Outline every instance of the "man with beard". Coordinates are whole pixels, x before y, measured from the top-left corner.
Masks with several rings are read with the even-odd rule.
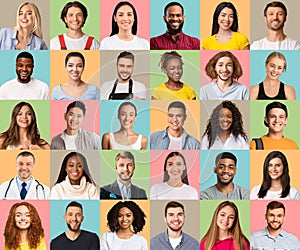
[[[184,250],[188,249],[191,250],[199,250],[199,243],[198,241],[182,231],[183,226],[185,221],[185,214],[184,207],[181,203],[174,201],[170,201],[165,207],[165,217],[164,219],[167,225],[167,230],[151,238],[150,244],[150,248],[156,250],[160,249],[169,250]]]
[[[283,30],[287,15],[287,8],[282,2],[278,1],[274,1],[267,4],[264,10],[264,18],[268,28],[268,32],[267,36],[257,41],[254,41],[251,46],[251,50],[300,50],[300,42],[287,36]]]
[[[144,84],[134,80],[131,78],[134,68],[134,56],[131,52],[123,51],[118,55],[117,60],[117,72],[118,76],[116,80],[109,81],[102,84],[100,89],[101,99],[108,100],[116,100],[129,99],[142,100],[146,99],[146,89]]]
[[[265,216],[267,223],[267,227],[263,230],[251,234],[250,240],[251,248],[252,250],[257,249],[300,249],[300,243],[297,238],[297,237],[292,234],[286,232],[281,228],[285,220],[285,207],[283,203],[277,201],[273,201],[268,203],[266,212]]]
[[[49,99],[49,88],[47,84],[37,79],[31,77],[33,72],[34,64],[34,60],[32,55],[28,52],[22,52],[17,55],[16,62],[16,71],[17,77],[2,84],[0,88],[0,100],[44,100]]]
[[[184,11],[183,7],[180,3],[176,2],[171,2],[165,6],[164,10],[164,14],[163,18],[165,22],[167,27],[167,32],[157,37],[150,38],[150,49],[153,50],[200,50],[200,40],[197,38],[189,36],[183,33],[182,30],[184,23]]]
[[[145,190],[138,187],[132,184],[131,179],[134,173],[135,167],[135,161],[134,156],[131,152],[126,151],[119,153],[115,156],[116,165],[116,171],[118,175],[117,180],[111,184],[101,187],[100,192],[100,199],[147,199],[147,196]]]
[[[214,172],[217,176],[217,183],[205,190],[200,193],[200,199],[203,200],[239,200],[244,199],[249,200],[250,196],[249,190],[248,190],[233,183],[233,180],[237,170],[236,168],[237,160],[236,156],[229,152],[222,152],[217,155],[215,161],[215,165]]]
[[[82,221],[84,220],[83,211],[82,205],[76,201],[72,201],[67,205],[64,217],[64,219],[66,222],[68,229],[67,231],[61,234],[52,240],[50,244],[50,250],[64,250],[68,249],[77,250],[99,250],[100,248],[99,238],[96,233],[94,233],[83,230],[80,229]]]

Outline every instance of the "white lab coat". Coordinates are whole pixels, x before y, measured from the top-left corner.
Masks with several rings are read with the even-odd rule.
[[[50,197],[50,191],[49,187],[42,183],[40,183],[41,185],[38,185],[38,182],[33,178],[32,182],[27,193],[25,197],[25,200],[35,200],[40,199],[38,200],[49,199]],[[20,200],[20,194],[17,183],[16,178],[18,177],[15,177],[11,182],[9,189],[8,188],[10,180],[7,181],[1,184],[0,189],[0,199],[6,199],[11,200],[15,199],[16,200]],[[5,196],[6,190],[7,191],[6,198]],[[42,185],[45,189],[43,191]]]

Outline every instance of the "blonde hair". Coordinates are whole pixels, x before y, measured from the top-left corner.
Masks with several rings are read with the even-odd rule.
[[[22,7],[26,5],[30,6],[31,9],[33,14],[34,21],[33,26],[31,30],[31,33],[35,34],[37,36],[42,39],[43,37],[41,25],[41,18],[40,13],[38,8],[34,3],[28,2],[24,2],[18,7],[16,21],[17,19],[17,24],[16,29],[19,30],[21,29],[18,21],[19,13]]]

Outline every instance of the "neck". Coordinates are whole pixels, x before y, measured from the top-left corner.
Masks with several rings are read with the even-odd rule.
[[[182,183],[181,176],[179,180],[179,178],[173,179],[170,178],[167,182],[168,185],[172,187],[179,187],[183,186],[183,181]]]
[[[28,129],[26,128],[19,128],[19,132],[20,140],[27,140],[28,138],[28,133],[27,135]]]
[[[231,236],[231,235],[228,230],[220,230],[219,228],[218,239],[223,240]]]
[[[81,231],[80,229],[77,231],[73,231],[69,230],[65,232],[67,233],[65,233],[68,239],[73,240],[74,240],[80,235]]]
[[[76,39],[81,38],[84,34],[82,31],[82,29],[77,30],[73,30],[69,29],[68,30],[66,33],[67,36],[71,38]]]
[[[271,183],[270,190],[273,191],[278,191],[282,189],[282,186],[281,181],[278,177],[278,179],[272,180]]]
[[[173,239],[178,238],[182,235],[182,230],[176,231],[171,230],[173,229],[168,228],[167,231],[167,233],[170,238],[175,238]]]
[[[117,35],[119,39],[123,40],[128,41],[132,40],[134,36],[131,32],[131,30],[127,29],[129,30],[119,30],[118,34]]]
[[[225,142],[230,135],[231,132],[228,130],[221,130],[218,135],[222,142]]]
[[[170,80],[172,79],[168,79],[168,80],[165,84],[168,86],[166,87],[171,87],[176,88],[181,87],[182,83],[181,81],[175,81],[177,82]]]
[[[128,236],[132,236],[133,234],[132,230],[129,228],[119,228],[116,233],[119,237],[119,235],[126,236],[126,235]]]
[[[66,134],[69,135],[74,135],[78,133],[79,131],[79,129],[75,130],[67,128],[66,130]]]
[[[30,38],[30,37],[32,33],[30,29],[26,29],[22,28],[18,30],[17,34],[18,38],[22,39],[26,39]]]
[[[234,188],[234,184],[231,182],[227,185],[225,185],[221,184],[223,183],[217,182],[216,187],[219,191],[227,195],[226,196],[228,196],[228,194],[232,192]]]
[[[131,78],[127,79],[124,80],[118,77],[118,83],[122,83],[120,84],[124,83],[128,83],[129,82]]]
[[[127,128],[121,127],[119,131],[118,132],[122,134],[124,136],[128,136],[132,134],[133,133],[132,128],[133,127]]]
[[[276,86],[280,84],[280,81],[277,79],[271,79],[267,77],[266,77],[264,81],[264,83],[271,86],[275,86],[276,84]]]
[[[80,79],[77,80],[69,79],[67,83],[68,84],[72,86],[73,87],[78,87],[82,84],[85,83]]]
[[[218,33],[217,34],[217,35],[222,36],[231,36],[232,35],[232,31],[229,29],[225,30],[223,29],[219,29]]]
[[[171,34],[171,38],[175,41],[176,41],[178,36],[179,36],[181,32],[175,34]]]
[[[182,137],[182,132],[183,132],[182,128],[177,129],[179,130],[174,130],[169,127],[168,129],[168,133],[172,136],[176,138],[180,137],[181,135]]]
[[[269,233],[272,237],[276,237],[279,233],[281,229],[280,228],[276,230],[273,229],[268,226],[267,228],[269,232]]]
[[[270,30],[268,31],[267,40],[271,42],[279,42],[284,40],[287,36],[284,34],[283,29],[281,30],[276,31]]]
[[[233,80],[231,78],[226,80],[225,81],[218,77],[216,81],[216,82],[218,86],[223,92],[224,89],[224,91],[233,84]]]
[[[21,178],[19,175],[18,177],[21,182],[26,182],[28,181],[33,177],[31,176],[27,178]]]
[[[24,230],[20,230],[20,234],[21,238],[20,240],[21,242],[19,243],[26,243],[27,241],[27,231],[29,230],[26,229]]]
[[[273,139],[282,139],[283,137],[283,131],[278,132],[274,132],[268,131],[270,132],[266,135],[270,138]]]
[[[130,179],[125,181],[121,179],[118,177],[118,181],[124,185],[127,186],[130,184],[131,184],[131,177]]]

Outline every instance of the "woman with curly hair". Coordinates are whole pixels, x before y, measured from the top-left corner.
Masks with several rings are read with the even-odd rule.
[[[200,250],[215,250],[219,249],[234,250],[250,250],[250,245],[249,241],[243,233],[241,229],[239,220],[238,209],[236,205],[232,202],[228,201],[224,201],[218,205],[215,211],[209,228],[207,232],[201,241],[200,246]]]
[[[96,185],[90,173],[88,166],[87,161],[83,154],[76,152],[70,152],[65,156],[63,161],[61,167],[59,175],[55,184],[51,190],[51,199],[100,199],[99,189]]]
[[[4,233],[5,241],[5,250],[16,250],[23,249],[42,250],[46,250],[46,244],[44,238],[44,230],[42,226],[41,220],[37,211],[35,207],[31,204],[27,202],[19,202],[21,203],[16,203],[11,207],[8,218],[6,224]]]
[[[147,250],[148,248],[147,242],[145,238],[137,233],[142,231],[145,225],[146,221],[145,222],[146,215],[142,210],[135,202],[131,201],[120,201],[113,206],[109,211],[107,215],[107,225],[111,232],[106,232],[102,235],[101,248],[103,250],[123,250],[127,249],[134,250]]]
[[[25,102],[19,102],[14,108],[12,112],[10,125],[7,131],[0,133],[0,149],[5,149],[10,150],[14,149],[19,150],[49,150],[50,146],[45,140],[40,138],[40,134],[37,125],[37,121],[35,113],[33,107],[29,103]]]
[[[201,148],[204,149],[249,149],[248,139],[244,131],[243,126],[242,115],[235,104],[230,101],[224,101],[216,107],[213,111],[208,122],[203,136]]]
[[[164,167],[164,174],[163,183],[159,183],[152,186],[150,190],[150,199],[152,200],[156,199],[161,200],[167,200],[187,199],[198,200],[198,194],[197,190],[193,187],[189,185],[188,178],[187,168],[186,163],[184,156],[180,153],[175,151],[168,154],[165,160]]]
[[[300,200],[300,195],[297,189],[291,186],[290,185],[290,180],[288,162],[286,156],[282,152],[278,151],[271,151],[266,157],[264,162],[263,171],[263,180],[261,185],[256,186],[252,189],[250,199],[268,199],[266,200],[274,199],[284,199],[291,200],[289,199]]]
[[[195,91],[188,85],[180,81],[183,74],[183,64],[182,57],[179,53],[175,51],[166,52],[161,56],[159,64],[161,71],[167,75],[168,79],[166,82],[156,87],[153,91],[152,96],[152,100],[195,100],[196,96]]]

